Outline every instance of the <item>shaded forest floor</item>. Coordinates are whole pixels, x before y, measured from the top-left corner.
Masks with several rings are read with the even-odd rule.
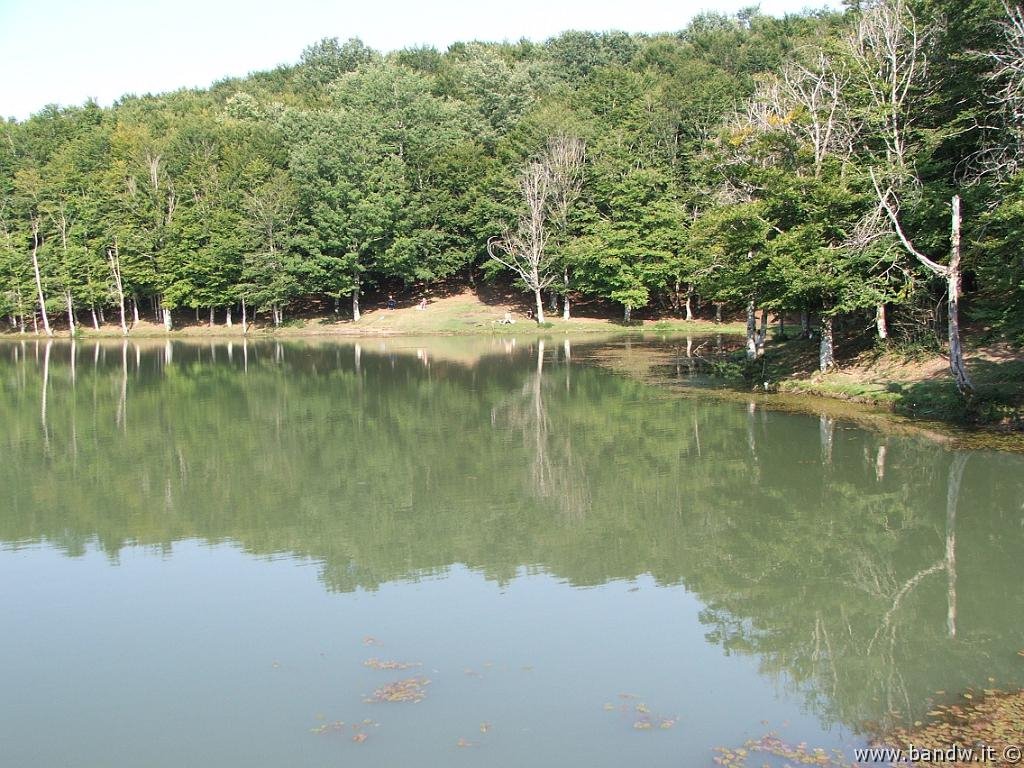
[[[735,322],[715,323],[709,320],[687,321],[683,318],[643,316],[627,324],[623,322],[616,309],[603,302],[583,302],[572,306],[572,319],[562,320],[560,310],[551,312],[545,307],[546,323],[538,324],[528,314],[533,302],[521,292],[490,286],[448,289],[441,287],[395,294],[396,309],[387,309],[387,294],[371,294],[363,298],[361,320],[352,322],[350,304],[344,301],[338,311],[326,304],[310,303],[275,329],[264,312],[250,319],[249,335],[253,337],[268,335],[280,337],[335,335],[352,336],[498,334],[604,333],[608,334],[650,331],[705,333],[735,333],[743,331],[743,324]],[[236,311],[233,326],[226,326],[224,311],[217,311],[214,325],[209,324],[208,310],[187,310],[175,310],[173,336],[241,336],[243,331]],[[167,336],[165,328],[146,313],[130,330],[133,337]],[[98,332],[86,324],[80,324],[78,331],[83,337],[121,336],[121,327],[111,315]],[[56,314],[51,318],[59,334],[68,335],[65,317]],[[507,313],[511,314],[512,324],[502,323]],[[422,298],[427,301],[425,309],[417,309]]]

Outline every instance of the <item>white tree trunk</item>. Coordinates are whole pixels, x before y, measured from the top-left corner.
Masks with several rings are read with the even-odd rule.
[[[754,300],[751,299],[748,303],[747,308],[746,335],[746,359],[751,360],[756,359],[758,354],[758,347],[756,335],[756,317]]]
[[[764,354],[764,347],[767,334],[768,318],[769,312],[767,308],[763,308],[762,311],[760,329],[757,335],[757,356],[759,357]]]
[[[162,307],[163,319],[163,323],[166,331],[168,332],[172,330],[172,319],[171,310],[166,307]]]
[[[833,331],[833,318],[830,316],[823,316],[822,321],[820,345],[819,346],[819,365],[820,371],[825,372],[832,370],[835,366],[834,354]]]
[[[247,335],[248,331],[248,327],[247,308],[244,296],[241,301],[241,313],[242,311],[241,320],[243,332],[243,335]]]
[[[232,319],[232,307],[229,305],[226,310],[226,314],[225,323],[227,327],[232,327],[233,324]]]
[[[90,308],[92,323],[94,330],[98,332],[100,329],[100,327],[96,312],[96,308],[92,305]]]
[[[358,287],[353,288],[351,293],[352,303],[352,313],[354,322],[358,322],[361,318],[359,299],[360,289]]]
[[[65,294],[70,335],[74,336],[76,332],[76,327],[74,313],[72,296],[70,290],[66,289]]]
[[[534,289],[536,309],[536,320],[538,324],[545,323],[543,302],[542,300],[541,289],[538,287]]]
[[[33,242],[32,253],[32,260],[35,280],[38,296],[44,330],[48,337],[52,337],[53,333],[49,323],[44,294],[41,282],[41,278],[38,257],[38,251],[40,243],[39,236],[39,224],[38,220],[32,220],[32,227]]]
[[[687,291],[685,305],[685,319],[688,321],[693,321],[692,302],[695,290],[693,284],[691,283],[687,285]]]
[[[959,392],[964,398],[969,399],[974,395],[974,386],[967,372],[964,360],[959,328],[959,300],[961,288],[961,274],[960,270],[961,252],[961,216],[959,195],[955,195],[952,200],[951,243],[950,262],[947,270],[948,312],[948,331],[950,368]]]
[[[628,305],[624,305],[624,322],[628,324],[631,322],[631,307]]]
[[[215,326],[215,309],[211,306],[209,310],[209,327],[212,328]]]
[[[119,253],[116,236],[112,246],[107,248],[108,265],[112,276],[119,301],[120,321],[123,336],[128,336],[128,329],[126,319],[125,298],[119,258]]]
[[[884,303],[879,303],[876,307],[876,311],[875,318],[877,334],[879,339],[884,340],[888,338],[887,322],[886,317],[886,307]]]
[[[133,295],[132,300],[133,325],[138,325],[140,321],[140,317],[139,313],[137,297]]]

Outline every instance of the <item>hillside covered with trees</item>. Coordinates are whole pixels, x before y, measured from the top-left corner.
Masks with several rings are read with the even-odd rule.
[[[821,369],[831,367],[834,320],[848,333],[875,333],[882,339],[947,335],[957,384],[969,395],[972,383],[958,362],[958,311],[983,328],[1018,341],[1024,336],[1024,173],[1020,169],[1024,131],[1024,22],[1020,9],[992,0],[850,0],[846,9],[772,18],[752,9],[735,15],[701,14],[680,32],[651,35],[569,32],[543,43],[459,43],[444,52],[422,47],[383,54],[355,40],[325,39],[305,49],[298,64],[217,83],[208,89],[124,98],[112,106],[47,107],[23,122],[0,122],[0,311],[13,333],[119,322],[125,331],[142,315],[173,326],[175,309],[203,310],[212,322],[277,323],[294,311],[319,311],[357,319],[362,291],[511,277],[535,295],[538,318],[553,305],[568,316],[577,297],[601,298],[629,314],[641,310],[685,315],[746,310],[750,356],[760,352],[768,312],[802,313],[804,330],[821,334]]]

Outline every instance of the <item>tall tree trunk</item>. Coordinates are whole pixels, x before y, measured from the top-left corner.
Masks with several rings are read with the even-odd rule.
[[[974,386],[966,370],[960,336],[959,323],[959,302],[961,287],[961,200],[959,195],[954,195],[951,200],[951,246],[948,266],[939,264],[915,248],[913,244],[902,230],[897,213],[889,199],[890,190],[883,194],[876,181],[876,192],[904,248],[931,272],[946,279],[948,296],[947,304],[948,322],[949,360],[950,369],[961,395],[968,403],[975,394]]]
[[[209,309],[209,327],[212,328],[215,326],[215,309],[211,306]]]
[[[719,325],[722,321],[722,302],[715,302],[715,323]]]
[[[115,237],[112,246],[107,248],[108,263],[118,297],[120,314],[120,323],[123,335],[127,336],[129,331],[126,320],[125,296],[122,279],[117,238]]]
[[[558,308],[558,297],[556,292],[553,289],[550,293],[550,302],[549,306],[552,313],[556,312]]]
[[[42,286],[38,257],[38,250],[40,245],[39,230],[39,221],[33,218],[32,225],[32,235],[33,239],[32,256],[34,275],[38,296],[44,330],[48,337],[52,337],[53,333],[50,325],[45,302],[45,298]]]
[[[100,329],[99,321],[98,320],[95,306],[91,306],[90,309],[91,317],[94,330],[98,332]]]
[[[242,296],[241,303],[241,313],[242,311],[241,320],[243,332],[243,335],[247,335],[248,331],[248,325],[246,300]]]
[[[811,336],[810,313],[807,309],[801,310],[800,323],[801,321],[801,337],[807,340]]]
[[[232,319],[232,309],[231,305],[227,305],[225,321],[227,327],[232,327],[233,324]]]
[[[950,369],[960,393],[966,400],[970,400],[976,391],[966,369],[960,337],[959,320],[959,300],[961,289],[961,215],[959,194],[952,197],[951,240],[950,260],[947,271],[947,292],[949,356]]]
[[[628,305],[624,305],[624,322],[628,324],[631,322],[631,307]]]
[[[888,334],[886,312],[886,307],[884,303],[880,303],[876,306],[875,321],[878,338],[884,341],[888,338]]]
[[[70,335],[74,336],[76,332],[76,328],[72,297],[70,289],[66,289],[65,294]]]
[[[358,322],[361,318],[359,302],[360,288],[357,286],[353,288],[351,293],[353,322]]]
[[[758,352],[758,348],[756,336],[756,320],[755,301],[752,299],[748,301],[747,310],[746,333],[746,359],[751,360],[756,359]]]
[[[562,318],[566,321],[570,319],[570,307],[569,288],[570,282],[568,269],[566,266],[563,271],[563,282],[564,288],[562,314]]]
[[[764,354],[764,347],[767,334],[768,318],[769,312],[767,308],[762,308],[760,329],[757,335],[757,350],[758,358]]]
[[[826,372],[835,368],[833,334],[833,318],[830,316],[823,315],[822,319],[821,336],[819,348],[819,367],[822,372]]]
[[[693,320],[692,306],[692,302],[695,291],[694,285],[692,283],[688,283],[685,304],[685,318],[688,322]]]
[[[163,323],[166,331],[169,332],[172,330],[172,317],[171,310],[165,306],[163,306],[163,302],[161,301],[163,317]]]
[[[140,321],[140,317],[138,305],[138,300],[137,296],[133,293],[132,300],[132,307],[133,325],[138,325]]]
[[[540,288],[534,289],[536,309],[536,320],[538,324],[545,323],[543,302]]]

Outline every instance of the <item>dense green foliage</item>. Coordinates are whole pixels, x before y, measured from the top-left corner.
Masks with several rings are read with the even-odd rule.
[[[879,307],[886,308],[890,333],[919,339],[936,333],[945,286],[902,248],[879,210],[872,173],[899,191],[904,229],[919,247],[941,262],[949,246],[949,200],[955,192],[964,196],[964,272],[968,314],[997,332],[1021,335],[1024,267],[1019,252],[1024,194],[1015,156],[1018,111],[1007,109],[998,53],[1006,48],[1004,10],[999,0],[871,0],[848,8],[775,18],[748,11],[733,17],[704,13],[676,34],[567,33],[543,43],[458,43],[443,53],[422,47],[383,55],[356,41],[325,40],[308,48],[297,65],[217,83],[209,89],[123,99],[113,106],[47,107],[26,121],[0,123],[0,310],[14,328],[36,327],[42,303],[60,324],[120,311],[119,276],[129,317],[183,308],[266,312],[278,323],[284,311],[325,311],[368,288],[395,290],[442,281],[471,281],[488,262],[486,240],[510,229],[522,211],[519,176],[553,136],[572,135],[587,145],[581,192],[546,242],[558,276],[553,293],[614,303],[627,311],[677,312],[711,305],[805,312],[859,332],[872,328]],[[867,14],[896,4],[925,43],[905,60],[913,68],[900,101],[889,110],[874,97],[887,72],[869,67],[879,50],[858,45],[856,31]]]

